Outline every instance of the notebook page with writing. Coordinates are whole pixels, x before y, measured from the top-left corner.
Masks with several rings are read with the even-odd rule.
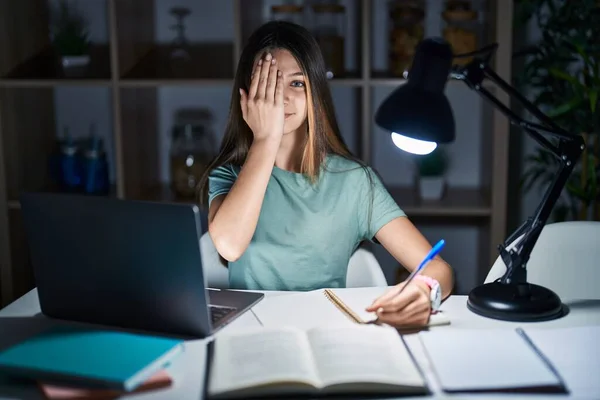
[[[561,380],[520,334],[514,328],[503,329],[460,329],[420,332],[420,337],[442,389],[447,392],[565,392]]]
[[[546,356],[564,380],[571,395],[577,398],[593,398],[600,399],[600,350],[598,342],[600,338],[600,326],[585,326],[581,327],[553,328],[523,328],[526,334],[537,348]]]

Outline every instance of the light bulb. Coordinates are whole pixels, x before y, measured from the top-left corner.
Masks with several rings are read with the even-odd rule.
[[[394,144],[400,149],[407,152],[420,155],[425,155],[430,153],[434,151],[437,146],[436,142],[427,141],[411,138],[397,133],[392,131],[391,137]]]

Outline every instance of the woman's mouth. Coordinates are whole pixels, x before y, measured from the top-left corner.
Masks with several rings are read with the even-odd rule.
[[[291,113],[285,113],[285,119],[287,119],[295,114]]]

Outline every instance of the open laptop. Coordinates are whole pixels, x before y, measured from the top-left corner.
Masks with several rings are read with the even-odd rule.
[[[263,298],[263,293],[207,289],[203,272],[200,246],[201,226],[198,206],[190,204],[165,203],[125,200],[78,195],[47,193],[25,193],[20,198],[25,231],[42,313],[53,318],[195,337],[208,337],[246,311]]]

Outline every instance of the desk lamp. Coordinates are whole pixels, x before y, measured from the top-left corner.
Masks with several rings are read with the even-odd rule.
[[[455,124],[451,107],[444,93],[446,83],[449,78],[460,80],[487,100],[507,117],[511,124],[517,125],[541,145],[552,152],[560,161],[560,168],[535,212],[499,246],[499,252],[507,268],[505,274],[495,281],[475,287],[469,294],[467,305],[472,312],[490,318],[511,321],[529,322],[555,319],[563,315],[562,303],[558,295],[548,288],[527,282],[526,266],[533,248],[557,200],[585,146],[582,136],[571,134],[563,130],[490,68],[489,61],[498,46],[493,44],[471,53],[454,56],[450,45],[443,38],[426,38],[418,44],[406,82],[385,99],[376,112],[375,121],[378,125],[391,133],[393,143],[400,149],[411,153],[423,155],[432,152],[439,143],[451,143],[455,137]],[[541,123],[528,122],[521,118],[484,88],[482,82],[486,77],[507,93],[521,102]],[[474,60],[464,66],[452,66],[453,57],[473,56]],[[508,251],[507,246],[522,235],[522,239]],[[558,139],[558,145],[553,144],[547,137]]]

